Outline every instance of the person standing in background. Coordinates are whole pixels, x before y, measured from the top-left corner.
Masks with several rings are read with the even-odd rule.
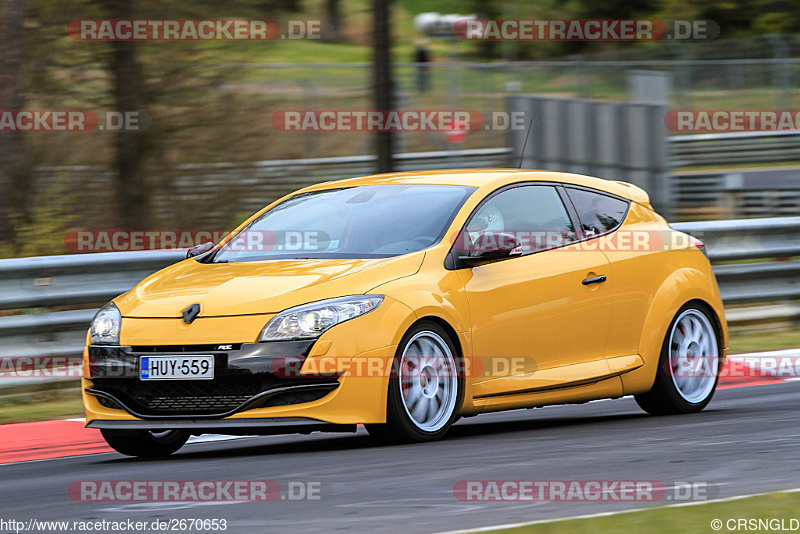
[[[421,39],[415,41],[415,49],[413,61],[417,64],[417,86],[418,92],[422,93],[427,91],[429,87],[429,68],[427,64],[430,60],[430,55],[427,46],[427,40]]]

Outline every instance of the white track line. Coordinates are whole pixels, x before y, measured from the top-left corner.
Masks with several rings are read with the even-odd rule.
[[[187,442],[187,444],[202,443],[207,443],[223,441],[228,441],[233,440],[250,438],[257,437],[269,437],[267,436],[248,436],[228,435],[208,434],[204,434],[199,436],[192,436]]]

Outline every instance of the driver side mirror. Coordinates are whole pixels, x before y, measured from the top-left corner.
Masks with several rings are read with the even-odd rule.
[[[186,257],[187,259],[201,255],[211,250],[215,246],[213,242],[207,242],[192,247],[187,250]]]
[[[499,232],[484,232],[478,236],[476,240],[467,246],[467,250],[459,251],[458,261],[463,265],[470,267],[490,262],[517,256],[521,253],[515,251],[521,244],[517,237],[511,233]]]

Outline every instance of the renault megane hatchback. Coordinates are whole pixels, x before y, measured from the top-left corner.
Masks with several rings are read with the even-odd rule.
[[[177,451],[190,436],[205,433],[252,434],[354,431],[360,423],[376,438],[387,441],[425,441],[441,438],[458,418],[487,412],[633,395],[640,406],[652,415],[700,412],[711,399],[727,349],[727,330],[717,284],[700,242],[674,230],[651,207],[647,193],[633,185],[572,174],[499,169],[414,172],[370,176],[314,185],[278,200],[250,218],[220,243],[190,249],[187,259],[155,273],[102,308],[93,321],[84,354],[83,394],[89,427],[98,428],[112,447],[129,456],[163,456]]]

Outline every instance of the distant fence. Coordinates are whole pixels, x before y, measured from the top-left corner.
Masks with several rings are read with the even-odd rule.
[[[671,177],[677,208],[674,215],[680,218],[693,220],[704,219],[741,219],[788,216],[800,216],[800,167],[768,167],[759,169],[734,169],[718,171],[684,171],[674,172]]]
[[[772,162],[800,162],[800,132],[790,131],[773,132],[738,132],[686,135],[677,135],[669,138],[671,153],[671,167],[726,166],[746,164],[758,164]]]
[[[191,229],[205,229],[226,230],[232,227],[231,216],[240,213],[251,214],[278,198],[303,187],[321,182],[372,174],[375,168],[375,155],[199,164],[184,164],[170,167],[149,169],[152,184],[151,197],[152,208],[157,221],[166,221],[170,224],[189,224]],[[395,166],[397,171],[408,171],[453,168],[507,167],[511,158],[511,148],[482,149],[421,152],[395,155]],[[99,203],[112,202],[111,191],[106,185],[113,182],[113,170],[103,166],[59,166],[36,168],[42,183],[64,182],[75,183],[85,197]]]

